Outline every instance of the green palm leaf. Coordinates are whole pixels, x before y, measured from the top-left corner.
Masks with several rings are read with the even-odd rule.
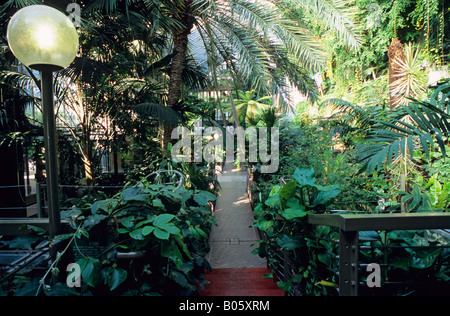
[[[437,144],[445,157],[446,153],[445,145],[443,139],[444,136],[450,136],[450,116],[445,112],[430,103],[422,101],[413,101],[407,106],[401,106],[396,110],[394,115],[385,121],[377,121],[377,129],[370,132],[365,141],[359,144],[356,148],[357,157],[358,161],[363,163],[363,170],[370,172],[376,169],[380,169],[385,163],[390,164],[393,160],[400,156],[400,152],[403,157],[412,156],[414,149],[414,140],[423,148],[428,158],[430,153],[428,147]],[[401,120],[408,115],[412,121],[411,125]]]
[[[361,29],[355,21],[357,13],[355,7],[351,7],[352,3],[348,1],[338,0],[305,0],[298,2],[294,0],[287,0],[291,3],[295,3],[303,8],[312,12],[315,17],[321,21],[326,23],[348,46],[354,49],[358,49],[362,46],[363,40],[361,34]]]
[[[26,94],[30,91],[35,87],[40,87],[39,83],[36,78],[25,74],[9,71],[0,72],[0,83],[7,85],[14,88],[19,88],[22,92]]]
[[[182,120],[178,112],[174,110],[169,107],[159,104],[155,103],[144,103],[133,106],[131,109],[140,115],[146,117],[156,120],[160,126],[168,125],[169,126],[173,126],[177,124]]]

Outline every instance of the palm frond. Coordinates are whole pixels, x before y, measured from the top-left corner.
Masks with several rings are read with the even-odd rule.
[[[265,0],[261,0],[253,2],[244,0],[234,0],[229,2],[230,9],[227,13],[232,16],[236,16],[242,24],[247,26],[248,28],[253,29],[260,28],[264,32],[270,28],[273,24],[277,23],[279,16],[279,12],[277,12],[276,7],[270,2]]]
[[[408,106],[402,105],[394,110],[387,120],[382,120],[376,121],[377,124],[373,131],[371,131],[366,139],[356,147],[357,160],[363,164],[362,171],[366,171],[370,172],[376,169],[380,169],[385,163],[389,164],[401,154],[403,157],[412,156],[415,148],[414,143],[423,149],[428,158],[430,154],[429,147],[437,144],[444,156],[446,156],[446,150],[444,142],[444,137],[450,137],[450,115],[447,111],[449,100],[447,97],[441,104],[442,108],[435,105],[437,97],[436,95],[444,91],[449,92],[450,84],[446,84],[446,87],[440,89],[433,94],[429,101],[420,101],[412,99]],[[409,123],[403,119],[409,116],[411,123]]]
[[[173,126],[179,123],[182,120],[178,112],[168,107],[160,104],[154,103],[143,103],[131,107],[132,110],[137,113],[143,117],[152,119],[157,121],[160,126]]]
[[[267,55],[264,50],[259,44],[257,35],[254,31],[241,28],[236,28],[233,24],[222,21],[214,25],[214,31],[221,35],[223,39],[227,39],[228,43],[227,45],[234,47],[233,56],[236,62],[235,64],[240,76],[253,82],[256,87],[263,85],[263,82],[267,82],[269,76],[268,67],[270,67],[270,62]]]
[[[39,82],[35,81],[37,80],[31,76],[24,74],[16,72],[10,71],[2,71],[0,74],[0,83],[7,85],[11,87],[20,89],[22,93],[29,94],[34,88],[39,87]]]
[[[301,1],[291,0],[284,0],[293,6],[303,10],[307,10],[313,14],[318,19],[323,22],[343,40],[346,45],[353,49],[360,49],[363,43],[362,31],[357,21],[357,10],[351,1],[337,0],[305,0]]]
[[[315,72],[321,69],[325,64],[325,53],[321,49],[320,42],[312,35],[310,31],[299,26],[296,22],[289,19],[282,19],[273,27],[274,32],[279,39],[281,43],[290,54],[297,62],[310,71]]]
[[[450,98],[450,79],[445,79],[436,87],[433,93],[430,97],[430,99],[429,103],[448,113],[450,113],[450,104],[448,101]]]
[[[363,107],[341,99],[334,98],[323,101],[318,107],[324,107],[330,105],[333,112],[332,116],[328,119],[335,121],[335,126],[331,131],[331,133],[339,133],[340,135],[344,135],[356,129],[361,133],[367,133],[371,127],[375,125],[380,116],[384,114],[384,109],[377,104]]]
[[[203,69],[191,55],[186,58],[185,66],[183,70],[183,81],[188,88],[193,91],[204,89],[209,85],[209,81]]]
[[[94,85],[100,81],[102,81],[102,79],[105,75],[109,75],[113,73],[113,69],[111,67],[108,63],[97,60],[87,57],[76,57],[74,61],[69,68],[64,69],[62,73],[74,79],[78,79],[85,83]]]
[[[42,2],[39,0],[8,0],[3,4],[1,5],[0,9],[0,13],[2,13],[7,10],[14,6],[20,8],[31,5],[41,4]]]

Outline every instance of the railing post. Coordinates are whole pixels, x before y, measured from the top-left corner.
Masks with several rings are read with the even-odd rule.
[[[358,291],[358,244],[359,240],[357,231],[345,231],[340,228],[339,247],[339,292],[340,296],[358,296]]]
[[[41,184],[38,182],[36,182],[36,194],[37,212],[37,216],[38,218],[42,218],[43,213],[42,210],[42,199]]]

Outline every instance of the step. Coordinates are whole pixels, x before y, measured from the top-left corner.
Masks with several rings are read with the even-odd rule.
[[[205,286],[205,290],[200,292],[200,295],[205,296],[284,296],[284,292],[280,289],[272,278],[262,278],[267,273],[271,271],[266,268],[218,268],[206,273],[204,278],[210,282],[210,284]]]

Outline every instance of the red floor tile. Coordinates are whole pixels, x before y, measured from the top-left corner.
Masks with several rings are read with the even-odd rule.
[[[211,283],[205,286],[204,291],[199,292],[203,296],[283,296],[284,292],[277,286],[273,279],[266,279],[262,277],[270,271],[265,268],[228,268],[224,269],[213,269],[213,271],[205,273],[205,278]]]

